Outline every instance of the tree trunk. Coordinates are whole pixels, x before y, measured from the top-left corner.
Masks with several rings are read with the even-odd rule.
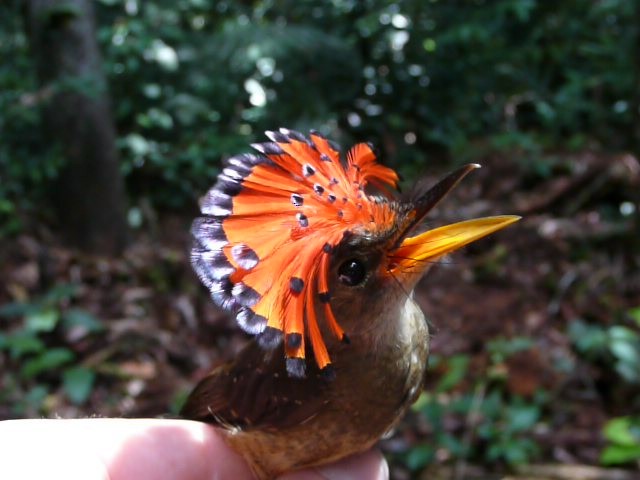
[[[65,163],[52,190],[52,199],[64,236],[68,242],[86,251],[109,254],[118,254],[126,244],[127,232],[123,181],[118,168],[119,160],[115,142],[116,136],[109,104],[106,80],[102,68],[102,59],[97,45],[92,0],[27,0],[24,5],[27,31],[37,66],[39,81],[48,98],[43,108],[43,125],[47,139],[60,148]]]

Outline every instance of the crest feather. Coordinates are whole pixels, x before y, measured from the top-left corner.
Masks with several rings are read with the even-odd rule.
[[[374,200],[365,193],[365,186],[372,184],[386,193],[389,187],[395,188],[399,177],[393,170],[378,164],[371,145],[358,144],[348,152],[345,166],[341,162],[337,147],[319,133],[312,131],[309,137],[288,129],[265,133],[271,141],[252,145],[260,154],[244,154],[228,159],[214,186],[201,201],[202,218],[196,219],[191,230],[194,240],[191,256],[192,265],[203,283],[211,292],[214,303],[235,314],[240,327],[251,334],[259,334],[261,346],[273,349],[283,341],[289,375],[304,376],[305,354],[309,345],[319,369],[327,368],[331,362],[319,325],[323,320],[331,333],[344,342],[347,338],[331,308],[329,274],[333,249],[349,231],[375,231],[388,227],[395,218],[395,213],[387,203]]]

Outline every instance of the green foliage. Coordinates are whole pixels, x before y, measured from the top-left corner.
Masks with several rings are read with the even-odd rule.
[[[640,417],[636,416],[627,416],[610,419],[606,424],[603,431],[607,444],[600,457],[601,462],[606,465],[611,465],[628,463],[640,461]]]
[[[17,11],[13,10],[9,4],[1,3],[0,9],[0,92],[0,236],[17,233],[24,225],[19,214],[21,210],[30,209],[42,199],[47,181],[56,175],[61,159],[46,147],[39,128],[40,114],[36,106],[46,96],[46,92],[37,90],[33,68],[29,55],[27,42]]]
[[[570,322],[568,334],[576,349],[586,360],[609,368],[616,372],[620,379],[630,385],[640,385],[640,333],[631,327],[620,325],[604,326],[589,324],[579,319]],[[640,416],[625,416],[610,419],[604,426],[603,433],[607,443],[600,456],[600,461],[605,465],[624,464],[640,460]],[[640,326],[637,307],[628,311],[628,316],[636,326]]]
[[[134,16],[123,11],[124,2],[108,2],[109,6],[100,11],[105,26],[99,34],[106,52],[107,68],[111,75],[113,96],[124,100],[116,105],[117,120],[126,134],[120,140],[125,172],[152,197],[157,205],[179,206],[188,201],[195,204],[195,198],[209,187],[218,169],[221,158],[246,150],[249,143],[262,135],[263,130],[276,128],[284,123],[319,128],[339,110],[349,105],[359,88],[360,62],[349,43],[312,25],[297,25],[270,21],[257,12],[252,22],[237,10],[222,13],[212,8],[210,2],[177,5],[173,2],[142,3]]]
[[[534,346],[534,339],[527,337],[513,337],[511,338],[497,338],[488,342],[486,349],[490,354],[491,360],[493,364],[500,364],[506,360],[510,356],[516,353],[527,350]]]
[[[549,402],[549,395],[543,391],[536,392],[531,399],[508,394],[505,388],[505,378],[494,372],[503,371],[504,362],[513,354],[531,348],[534,344],[532,339],[525,337],[517,337],[510,339],[497,339],[489,343],[486,348],[490,359],[490,364],[470,388],[466,383],[470,377],[470,356],[461,354],[446,358],[432,357],[431,370],[444,370],[433,391],[424,392],[412,409],[424,417],[431,430],[430,436],[424,443],[420,443],[410,449],[402,460],[411,471],[419,471],[433,461],[438,451],[446,451],[449,458],[488,463],[500,462],[510,465],[526,463],[537,457],[540,453],[531,431],[542,421],[543,412]],[[447,424],[463,424],[463,430],[451,431]]]
[[[537,157],[544,148],[579,148],[603,142],[609,149],[637,148],[634,113],[639,103],[633,65],[637,36],[634,2],[619,0],[552,3],[515,0],[488,2],[441,2],[370,0],[363,2],[301,2],[293,0],[248,2],[200,0],[168,1],[102,0],[96,3],[98,29],[118,131],[123,170],[133,205],[148,197],[157,208],[190,205],[210,186],[223,158],[243,151],[267,129],[287,126],[304,130],[314,127],[334,136],[373,141],[407,177],[424,169],[426,158],[455,156],[458,162],[493,149],[526,151]],[[39,129],[39,108],[52,92],[38,87],[16,1],[0,5],[0,132],[0,233],[14,233],[21,228],[20,212],[39,204],[64,161]],[[84,89],[82,79],[70,79],[65,88]],[[485,139],[480,149],[475,139]]]
[[[84,403],[90,396],[95,378],[95,372],[88,368],[80,366],[67,368],[63,373],[63,387],[66,394],[73,403],[78,404]]]
[[[475,394],[454,394],[445,396],[424,392],[414,408],[424,416],[434,432],[426,442],[418,444],[407,452],[403,462],[412,470],[417,471],[432,462],[438,450],[445,450],[451,458],[492,463],[500,461],[510,465],[525,463],[536,458],[539,453],[536,443],[531,437],[531,431],[541,420],[543,410],[548,401],[547,395],[538,393],[531,401],[516,397],[510,398],[505,392],[496,387],[485,397],[481,396],[482,388],[477,388]],[[471,436],[465,441],[465,435],[448,431],[442,421],[454,417],[459,417],[463,420],[472,419],[471,423],[467,425],[481,441],[471,441]]]
[[[569,326],[568,334],[578,351],[588,359],[592,361],[600,361],[612,365],[616,373],[625,381],[632,384],[640,384],[640,333],[628,327],[621,325],[615,325],[607,327],[589,324],[576,318]]]
[[[51,386],[61,382],[63,391],[72,402],[79,404],[84,403],[90,394],[96,374],[91,369],[77,364],[76,355],[69,346],[50,347],[48,341],[55,332],[67,332],[73,328],[76,335],[88,335],[98,333],[103,330],[102,323],[87,311],[66,307],[76,294],[76,288],[72,285],[61,285],[51,289],[46,295],[28,302],[13,303],[0,306],[0,319],[3,325],[3,333],[0,333],[0,355],[7,355],[6,363],[17,368],[8,369],[3,375],[8,387],[0,395],[4,399],[23,396],[24,400],[15,404],[15,414],[19,415],[27,411],[39,411],[50,391]],[[18,395],[23,389],[27,390],[26,394]]]
[[[485,455],[485,459],[490,462],[502,460],[511,465],[526,463],[535,457],[539,452],[535,441],[527,435],[540,420],[542,409],[547,400],[545,394],[539,394],[530,402],[516,397],[507,402],[500,393],[494,392],[483,401],[481,410],[485,416],[485,422],[478,427],[478,436],[487,442],[488,446]]]
[[[453,355],[447,359],[447,371],[440,379],[436,387],[436,392],[442,392],[449,391],[460,383],[465,377],[467,373],[470,359],[468,355],[458,354],[460,355]],[[441,361],[437,356],[435,361],[432,358],[431,365],[433,366]]]

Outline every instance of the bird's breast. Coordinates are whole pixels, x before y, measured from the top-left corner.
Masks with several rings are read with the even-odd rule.
[[[332,353],[336,378],[326,384],[316,411],[297,424],[286,428],[268,431],[248,429],[229,434],[229,442],[251,459],[254,470],[261,478],[270,478],[277,473],[327,462],[368,449],[393,427],[420,393],[428,356],[428,328],[423,314],[411,298],[392,315],[386,315],[384,328],[366,329],[352,336],[350,345],[338,345]],[[310,400],[301,396],[301,402]],[[305,405],[300,403],[298,408],[302,409]]]
[[[345,383],[336,387],[346,392],[347,399],[352,398],[358,404],[353,406],[369,412],[374,402],[379,408],[379,421],[385,430],[389,428],[388,422],[394,423],[415,400],[421,389],[429,351],[429,335],[428,328],[424,315],[412,298],[407,298],[395,312],[390,312],[378,324],[378,328],[366,332],[362,339],[354,338],[352,350],[347,345],[336,369],[348,371],[345,375],[337,376],[337,383]]]

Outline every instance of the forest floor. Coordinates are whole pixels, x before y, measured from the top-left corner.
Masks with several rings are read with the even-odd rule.
[[[394,434],[380,444],[391,461],[393,478],[638,478],[638,464],[625,464],[623,469],[600,469],[600,457],[607,442],[602,430],[609,419],[640,412],[640,371],[611,349],[610,339],[621,332],[632,332],[627,345],[640,338],[640,224],[637,210],[640,187],[640,163],[632,156],[585,153],[550,156],[544,163],[516,162],[492,155],[427,219],[431,226],[492,214],[522,214],[520,222],[439,262],[419,285],[415,296],[430,320],[432,331],[432,357],[426,392]],[[87,256],[61,246],[58,237],[43,225],[32,225],[19,238],[0,240],[0,419],[36,416],[156,416],[174,413],[193,385],[216,363],[232,357],[248,340],[232,320],[216,308],[192,272],[188,260],[189,224],[196,213],[148,217],[127,252],[118,260]]]

